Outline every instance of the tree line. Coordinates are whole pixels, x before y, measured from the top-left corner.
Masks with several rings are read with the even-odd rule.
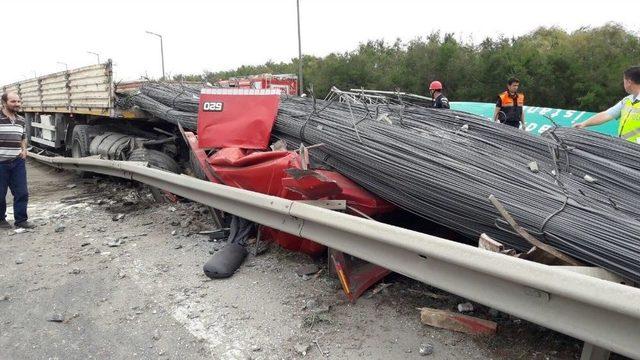
[[[596,111],[604,110],[625,95],[622,85],[622,73],[627,67],[640,64],[640,40],[637,34],[614,22],[597,28],[584,28],[571,32],[558,28],[541,28],[519,37],[488,38],[479,43],[456,39],[455,34],[434,32],[427,36],[404,42],[400,40],[390,43],[378,40],[360,44],[357,49],[343,53],[332,53],[323,57],[304,55],[303,61],[305,89],[312,85],[316,97],[324,97],[333,85],[341,89],[359,88],[402,91],[426,95],[429,82],[438,79],[444,84],[446,94],[451,101],[468,101],[495,102],[498,93],[504,90],[507,79],[512,76],[519,78],[528,105]],[[176,75],[175,80],[207,81],[211,83],[232,77],[266,73],[297,73],[298,58],[286,62],[270,62],[255,66],[244,65],[230,71],[206,72],[201,75]]]

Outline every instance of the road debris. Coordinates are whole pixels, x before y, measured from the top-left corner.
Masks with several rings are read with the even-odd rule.
[[[428,308],[421,308],[421,321],[423,324],[465,333],[480,335],[492,334],[496,332],[497,327],[497,323],[491,321],[451,312],[450,311]]]
[[[426,343],[422,344],[421,344],[419,348],[419,354],[422,356],[427,356],[433,354],[434,349],[432,344]]]
[[[56,322],[60,323],[65,321],[65,318],[63,314],[55,313],[53,314],[51,314],[47,319],[48,322]]]
[[[319,342],[317,339],[312,342],[316,345],[316,346],[321,354],[326,357],[327,353],[324,352],[320,346]]]
[[[310,345],[308,344],[296,343],[294,346],[294,350],[299,354],[303,356],[306,356],[310,348]]]
[[[472,303],[468,302],[464,302],[457,305],[457,307],[458,311],[462,313],[467,312],[472,312],[474,311],[474,307]]]
[[[112,241],[107,242],[106,245],[109,247],[117,247],[121,246],[124,242],[125,241],[119,238]]]
[[[379,283],[375,288],[371,290],[371,292],[365,297],[370,298],[379,293],[383,291],[388,287],[392,285],[392,283]]]
[[[437,294],[433,292],[424,290],[418,290],[410,288],[408,288],[407,291],[421,295],[427,296],[431,298],[441,300],[447,299],[451,296],[442,294]]]
[[[228,238],[229,234],[229,228],[220,228],[222,229],[210,230],[204,230],[197,233],[203,235],[208,235],[210,239],[210,241],[220,240]]]
[[[308,264],[300,267],[296,270],[296,274],[299,276],[310,275],[317,273],[320,269],[316,264]]]

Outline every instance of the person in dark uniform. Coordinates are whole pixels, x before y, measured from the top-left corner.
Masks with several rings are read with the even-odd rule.
[[[517,128],[522,124],[522,129],[526,129],[524,110],[523,111],[524,103],[524,94],[518,92],[520,82],[517,78],[513,77],[507,81],[507,90],[499,94],[493,117],[494,121]]]
[[[443,87],[440,81],[434,81],[430,83],[429,89],[432,99],[432,107],[435,108],[448,109],[450,108],[448,99],[443,95],[442,91]]]

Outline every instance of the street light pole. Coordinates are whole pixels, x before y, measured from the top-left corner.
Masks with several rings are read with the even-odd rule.
[[[163,45],[163,39],[162,35],[149,31],[145,31],[149,34],[159,37],[160,41],[161,54],[162,68],[162,78],[164,81],[165,77],[165,68],[164,64]]]
[[[99,53],[88,51],[86,52],[93,55],[95,55],[97,58],[97,63],[100,64],[100,57]]]
[[[298,79],[299,82],[298,87],[298,96],[302,95],[303,91],[303,69],[302,60],[301,43],[300,20],[300,0],[296,0],[297,6],[297,19],[298,41],[299,54],[298,65],[298,74],[299,72]]]
[[[57,62],[57,64],[60,64],[65,66],[66,71],[68,71],[68,65],[66,63],[62,62]]]

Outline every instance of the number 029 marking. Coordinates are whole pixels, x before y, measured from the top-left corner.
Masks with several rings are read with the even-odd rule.
[[[203,105],[203,111],[220,112],[223,110],[223,102],[204,102]]]

